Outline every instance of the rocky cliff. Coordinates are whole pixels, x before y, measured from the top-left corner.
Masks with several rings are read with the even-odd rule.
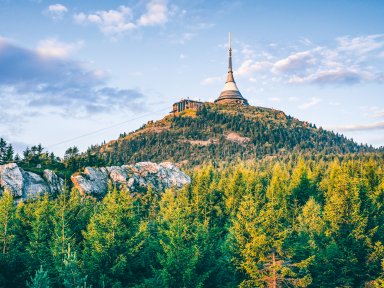
[[[154,190],[159,191],[173,187],[180,188],[184,185],[190,183],[190,177],[185,174],[176,166],[169,162],[165,162],[158,164],[150,162],[141,162],[133,165],[113,166],[109,167],[95,168],[88,167],[81,173],[72,175],[71,179],[75,187],[79,190],[82,195],[87,194],[102,195],[106,193],[109,181],[119,189],[126,188],[133,192],[137,192],[142,188],[147,188],[150,184]]]
[[[13,196],[17,199],[25,199],[32,198],[36,197],[45,193],[55,194],[62,190],[64,183],[63,179],[59,178],[53,171],[49,170],[44,170],[42,176],[31,172],[25,171],[16,164],[11,162],[10,164],[0,165],[0,195],[2,195],[2,192],[6,189],[11,192]]]
[[[141,191],[140,189],[146,188],[150,185],[154,190],[159,191],[173,187],[179,188],[186,184],[190,183],[190,177],[185,174],[176,166],[168,162],[158,164],[150,162],[142,162],[132,165],[115,166],[98,168],[86,167],[83,173],[77,173],[71,176],[74,187],[83,195],[103,196],[107,191],[109,181],[119,189],[126,188],[133,192]],[[0,165],[0,196],[5,189],[9,190],[16,199],[27,199],[36,197],[45,193],[53,194],[58,193],[63,189],[64,181],[53,172],[45,169],[42,176],[31,172],[25,171],[14,163],[9,164]]]

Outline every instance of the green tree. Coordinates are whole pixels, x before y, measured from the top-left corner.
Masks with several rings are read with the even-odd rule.
[[[90,278],[94,285],[104,285],[109,287],[114,286],[118,287],[122,285],[132,285],[136,283],[140,280],[140,270],[143,266],[139,253],[143,245],[143,234],[146,228],[145,224],[141,223],[135,213],[136,210],[133,204],[133,200],[128,191],[124,190],[119,192],[114,190],[107,194],[91,218],[84,235],[83,263],[86,273]]]
[[[11,193],[7,189],[5,191],[0,199],[0,242],[1,252],[3,255],[9,253],[12,245],[15,239],[15,234],[14,236],[16,209],[14,204],[14,200]]]
[[[68,246],[75,247],[76,241],[74,234],[74,229],[77,214],[76,211],[78,208],[78,204],[71,199],[67,189],[65,188],[58,197],[52,204],[52,216],[53,232],[52,239],[50,243],[50,248],[55,264],[56,269],[60,269],[58,268],[61,267],[64,256],[66,256]]]
[[[51,283],[47,271],[44,271],[42,264],[38,270],[36,270],[35,276],[30,278],[32,279],[30,281],[29,283],[28,280],[26,284],[28,288],[47,288],[51,287]]]
[[[52,229],[53,225],[52,218],[53,213],[52,208],[53,204],[47,194],[31,202],[19,206],[17,216],[21,223],[21,229],[23,229],[26,237],[25,242],[26,247],[25,249],[28,253],[30,262],[28,267],[31,269],[36,269],[41,265],[54,269],[53,260],[50,248],[53,233]],[[47,271],[50,273],[55,273],[54,270]]]
[[[59,273],[63,286],[66,288],[78,288],[87,287],[87,276],[83,277],[83,276],[79,268],[80,265],[75,252],[71,251],[70,245],[68,243],[67,253],[63,261],[61,269],[60,268]]]
[[[183,189],[175,195],[175,191],[169,190],[164,194],[160,203],[159,222],[159,226],[158,231],[160,244],[162,249],[158,256],[161,267],[156,274],[158,280],[160,281],[156,284],[162,287],[203,287],[213,272],[216,268],[214,264],[217,259],[215,256],[215,250],[209,217],[201,218],[196,212],[188,197],[188,189]]]
[[[362,208],[362,203],[360,198],[364,193],[363,183],[357,174],[350,170],[349,166],[341,165],[337,160],[330,166],[329,175],[322,183],[322,186],[325,191],[325,201],[323,217],[326,225],[325,235],[328,237],[318,253],[313,271],[314,275],[314,285],[320,285],[325,282],[330,287],[335,287],[343,285],[355,287],[361,286],[368,280],[366,274],[369,254],[372,244],[368,236],[367,225],[368,218],[366,213]]]

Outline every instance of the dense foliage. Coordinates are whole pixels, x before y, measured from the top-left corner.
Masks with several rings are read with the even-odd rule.
[[[8,163],[13,161],[14,157],[14,150],[11,144],[7,144],[7,142],[2,138],[0,138],[0,165]]]
[[[323,157],[308,159],[287,157],[279,160],[269,158],[222,167],[207,165],[192,172],[192,183],[181,190],[169,190],[159,194],[149,187],[146,193],[133,195],[127,191],[117,191],[111,186],[108,193],[101,202],[89,197],[82,199],[76,191],[64,191],[57,199],[50,199],[46,196],[33,201],[16,204],[8,192],[0,200],[0,287],[68,287],[167,287],[383,287],[384,279],[384,156],[377,154],[328,159]]]
[[[76,172],[81,170],[88,166],[101,166],[105,165],[105,161],[98,156],[91,152],[94,148],[92,145],[86,152],[81,154],[76,146],[70,147],[66,150],[63,159],[56,156],[53,152],[49,152],[40,144],[28,147],[23,151],[22,156],[18,154],[14,155],[14,150],[12,144],[8,144],[3,138],[0,138],[0,165],[12,163],[17,163],[21,168],[41,175],[45,169],[52,170],[62,178],[69,181],[71,175]]]
[[[183,164],[187,167],[198,165],[208,161],[214,162],[244,160],[261,158],[267,155],[285,155],[292,152],[309,153],[315,152],[325,154],[340,154],[362,152],[373,152],[374,148],[357,144],[341,135],[324,130],[306,122],[300,121],[277,110],[259,107],[251,107],[215,105],[207,104],[197,112],[188,110],[176,115],[170,115],[157,122],[150,122],[139,130],[127,135],[123,134],[117,141],[113,141],[100,147],[94,146],[91,155],[97,155],[110,165],[119,165],[143,161],[163,161],[167,160]]]

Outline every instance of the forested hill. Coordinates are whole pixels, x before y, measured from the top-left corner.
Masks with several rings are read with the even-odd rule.
[[[283,111],[259,107],[246,107],[206,104],[200,111],[187,110],[175,115],[168,115],[158,122],[149,122],[141,128],[129,134],[122,134],[118,140],[112,141],[100,147],[94,147],[91,154],[98,154],[109,164],[118,165],[141,161],[171,161],[187,166],[195,166],[209,161],[213,162],[241,160],[260,158],[270,155],[283,155],[293,152],[301,154],[309,152],[325,155],[332,154],[341,154],[361,152],[373,152],[377,150],[372,147],[355,143],[354,141],[343,136],[320,128],[287,115]]]

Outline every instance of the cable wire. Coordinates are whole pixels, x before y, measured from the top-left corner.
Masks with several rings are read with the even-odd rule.
[[[111,128],[117,127],[124,124],[141,118],[154,113],[161,112],[165,110],[169,109],[169,107],[165,108],[163,108],[159,110],[155,111],[152,111],[138,116],[124,121],[119,123],[114,124],[110,126],[105,127],[91,132],[84,134],[65,140],[49,145],[48,145],[47,149],[51,149],[53,147],[59,146],[66,143],[71,142],[76,140],[81,139],[85,137],[93,135]]]

